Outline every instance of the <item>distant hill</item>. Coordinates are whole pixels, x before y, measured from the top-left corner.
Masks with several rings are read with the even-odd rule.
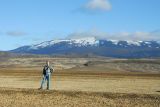
[[[125,58],[145,58],[160,57],[160,41],[125,41],[111,40],[101,39],[97,39],[93,37],[87,37],[89,38],[73,39],[55,40],[48,41],[33,45],[27,46],[23,46],[16,49],[10,51],[10,52],[19,53],[41,54],[52,55],[77,55],[95,55],[108,57]]]
[[[11,53],[0,51],[0,57],[8,57],[10,54]]]
[[[10,53],[6,52],[0,51],[0,60],[2,61],[6,60],[10,57]]]

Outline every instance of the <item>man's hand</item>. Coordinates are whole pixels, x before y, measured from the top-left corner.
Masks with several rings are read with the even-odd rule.
[[[50,68],[50,72],[53,73],[54,69],[52,68]]]

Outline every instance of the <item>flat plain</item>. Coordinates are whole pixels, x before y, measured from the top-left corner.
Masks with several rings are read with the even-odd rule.
[[[160,107],[160,59],[136,59],[132,60],[124,59],[100,58],[65,58],[39,57],[37,58],[11,58],[4,61],[0,63],[0,103],[1,107],[45,107],[84,107]],[[51,62],[51,66],[54,66],[55,71],[52,75],[51,90],[38,90],[41,81],[42,75],[42,69],[44,64],[47,59]]]

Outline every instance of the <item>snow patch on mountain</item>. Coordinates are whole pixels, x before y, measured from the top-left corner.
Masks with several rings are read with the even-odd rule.
[[[54,45],[59,43],[66,42],[71,45],[74,44],[79,47],[82,46],[86,46],[90,45],[90,46],[94,45],[98,45],[99,44],[99,40],[95,40],[97,39],[94,37],[85,37],[87,38],[73,39],[59,40],[55,40],[43,42],[39,44],[33,45],[31,45],[30,49],[34,49],[45,48],[45,47]]]
[[[142,41],[127,41],[128,45],[132,45],[141,46]]]
[[[113,44],[118,45],[119,41],[117,40],[108,40],[111,41]]]
[[[93,37],[89,37],[85,38],[77,39],[70,40],[74,43],[79,45],[77,46],[84,46],[91,45],[95,45],[99,44],[99,40],[95,40],[97,39]]]
[[[94,37],[82,37],[84,38],[72,39],[66,39],[58,40],[54,40],[43,42],[39,44],[33,45],[31,45],[29,49],[37,50],[38,49],[47,47],[62,43],[68,43],[66,44],[78,47],[97,46],[101,43],[101,44],[105,44],[102,42],[107,41],[105,42],[110,42],[114,45],[117,45],[125,47],[134,46],[140,46],[138,47],[142,46],[142,44],[149,47],[153,47],[151,46],[153,41],[134,41],[128,40],[128,41],[112,40],[106,40],[108,39],[101,41],[103,40],[99,40]],[[154,43],[156,43],[160,45],[160,42],[156,41],[158,42],[155,41]],[[156,48],[160,47],[160,46],[156,46],[155,48]],[[125,44],[126,43],[128,44]]]

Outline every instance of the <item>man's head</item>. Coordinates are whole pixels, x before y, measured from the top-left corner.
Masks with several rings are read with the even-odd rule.
[[[49,66],[49,61],[46,61],[46,65]]]

